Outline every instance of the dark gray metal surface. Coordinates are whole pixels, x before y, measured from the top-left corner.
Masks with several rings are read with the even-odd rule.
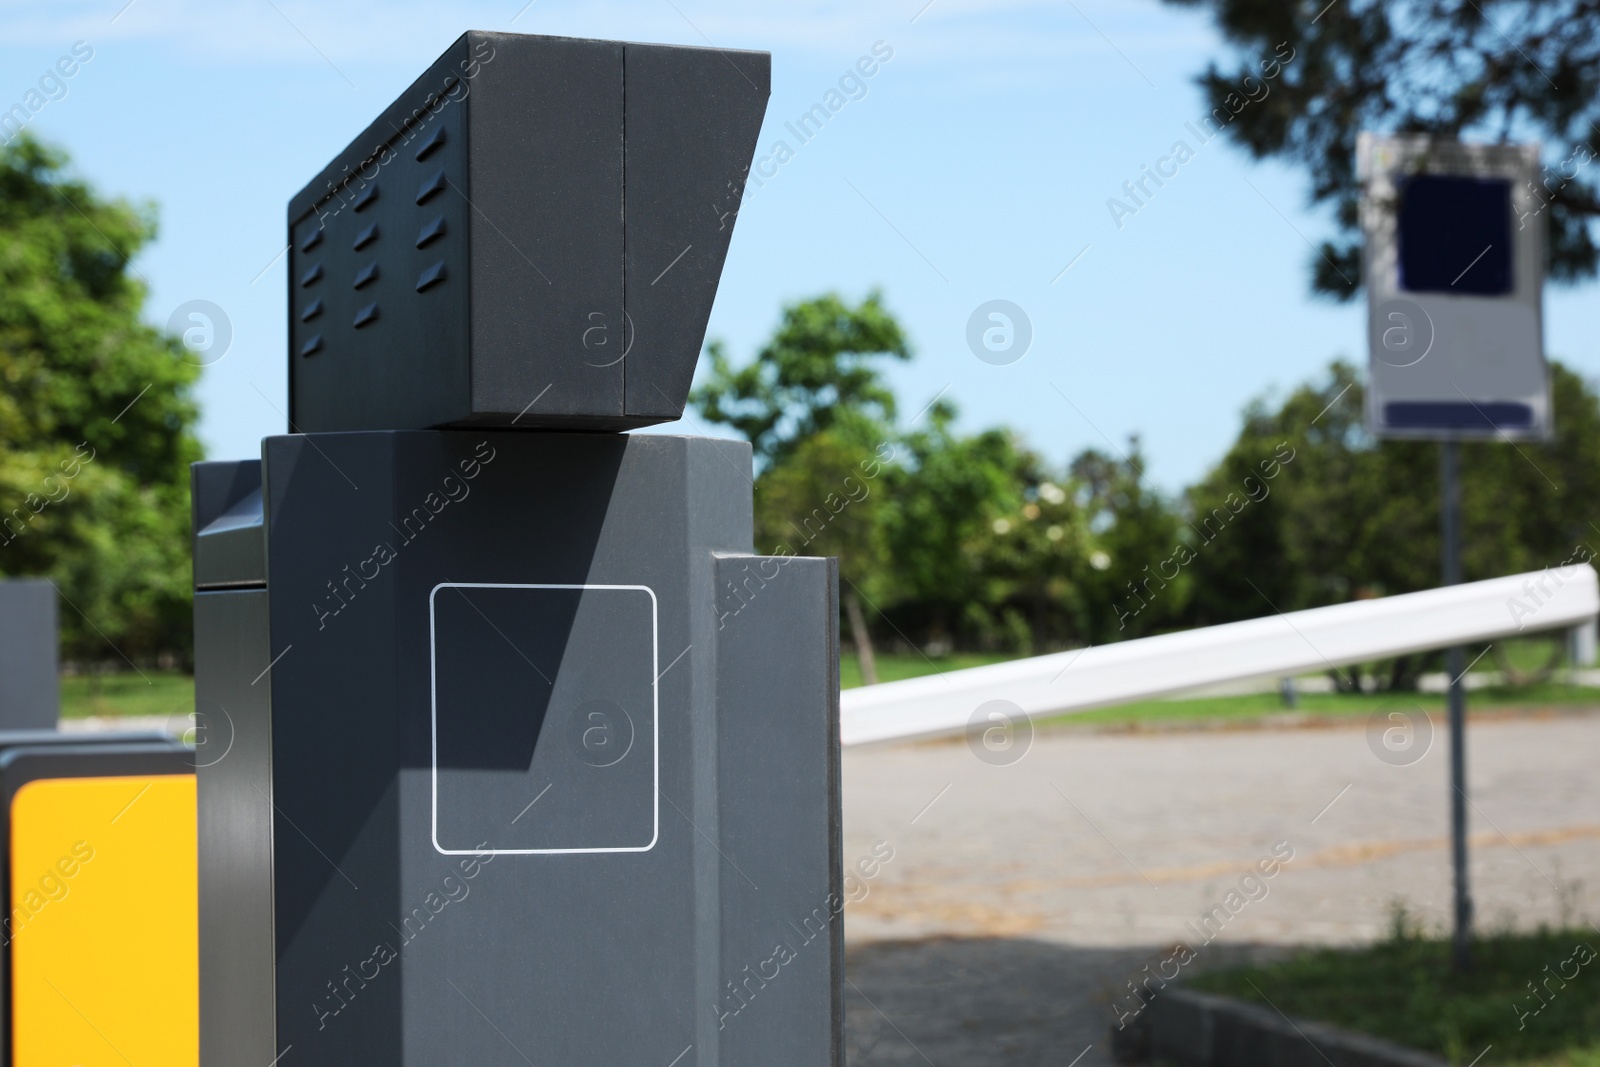
[[[0,730],[54,729],[59,717],[57,590],[48,579],[0,579]]]
[[[263,533],[262,497],[258,488],[196,534],[194,548],[195,585],[198,589],[265,585],[265,541]]]
[[[771,62],[768,54],[470,31],[289,203],[290,427],[298,433],[472,425],[616,430],[679,417],[685,404],[766,104]]]
[[[770,81],[770,56],[764,53],[632,44],[626,46],[626,172],[627,176],[626,283],[627,312],[626,413],[656,421],[681,417],[713,304],[767,103]]]
[[[367,130],[289,204],[289,429],[299,431],[427,426],[453,421],[471,410],[467,270],[473,216],[469,203],[466,110],[472,83],[463,79],[472,62],[464,35]],[[454,184],[416,204],[422,182],[441,172]],[[357,274],[376,263],[377,277],[356,289]],[[429,268],[437,268],[434,282],[421,292],[417,284]],[[357,313],[375,307],[377,317],[357,328]]]
[[[302,1064],[554,1064],[811,1065],[839,1060],[841,949],[839,920],[837,696],[834,570],[828,561],[723,556],[751,551],[750,450],[741,443],[680,437],[425,431],[270,438],[264,443],[269,589],[197,595],[197,701],[225,703],[234,718],[234,752],[201,774],[203,986],[226,964],[233,976],[202,1000],[203,1063],[215,1067],[291,1053]],[[251,1035],[236,1059],[220,1052],[220,1000],[244,992],[273,1015],[271,1041]],[[757,601],[731,615],[716,592],[745,565],[777,571]],[[738,1014],[724,1003],[748,968],[776,977]],[[270,924],[274,967],[259,962],[260,931]],[[270,644],[257,628],[259,598],[269,598]],[[787,937],[795,958],[774,965],[775,939]],[[231,848],[232,874],[208,851]],[[268,832],[271,860],[255,845]]]
[[[280,1050],[274,1047],[271,857],[270,695],[268,614],[260,461],[196,463],[192,469],[195,576],[195,757],[198,807],[201,1061],[209,1067],[255,1067],[272,1061]]]
[[[273,1028],[272,829],[270,758],[270,675],[266,676],[268,637],[267,592],[261,589],[195,593],[197,803],[198,807],[201,1061],[207,1067],[258,1067],[278,1057]]]
[[[505,425],[526,410],[519,426],[561,425],[566,420],[616,425],[623,417],[624,46],[620,43],[501,34],[467,35],[492,47],[495,58],[484,65],[467,98],[469,195],[476,208],[470,241],[470,276],[460,282],[462,294],[470,283],[471,420]]]
[[[191,487],[194,582],[197,589],[232,588],[265,585],[265,549],[259,460],[230,462],[207,462],[191,465]]]
[[[723,867],[721,881],[721,976],[717,1012],[723,1063],[789,1067],[844,1062],[842,858],[838,729],[838,644],[837,565],[834,559],[719,555],[716,564],[719,627],[716,633],[720,845],[739,865]],[[827,714],[818,714],[817,699],[826,694]]]
[[[647,587],[598,588],[441,584],[430,595],[435,807],[433,839],[439,851],[468,856],[485,842],[498,850],[535,853],[593,850],[644,851],[657,838],[657,604]],[[520,812],[538,797],[537,816],[505,822],[500,812]]]

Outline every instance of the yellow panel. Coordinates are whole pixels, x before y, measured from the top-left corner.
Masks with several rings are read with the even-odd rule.
[[[198,965],[196,791],[193,775],[161,776],[38,780],[19,789],[11,809],[11,914],[8,926],[12,965],[13,1067],[198,1067]]]

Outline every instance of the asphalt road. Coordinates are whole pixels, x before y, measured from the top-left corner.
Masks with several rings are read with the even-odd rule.
[[[886,840],[895,856],[859,888],[845,913],[850,982],[846,990],[850,1065],[1107,1065],[1114,997],[1180,938],[1199,948],[1194,969],[1310,943],[1348,945],[1384,935],[1396,904],[1441,931],[1451,917],[1447,734],[1439,727],[1427,745],[1401,722],[1349,727],[1136,735],[1041,733],[1015,763],[985,763],[964,740],[850,750],[843,757],[846,864]],[[1600,713],[1472,723],[1468,735],[1472,888],[1480,927],[1600,920]],[[977,747],[992,760],[1014,758],[1021,746],[997,754]]]

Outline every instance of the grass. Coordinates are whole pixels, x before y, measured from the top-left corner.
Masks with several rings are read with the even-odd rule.
[[[61,680],[62,713],[67,719],[88,716],[162,716],[187,713],[193,709],[193,677],[177,672],[147,671],[142,675],[130,672],[64,676]],[[1277,693],[1175,700],[1150,700],[1061,717],[1058,721],[1084,725],[1129,726],[1218,721],[1245,723],[1286,712]],[[1344,694],[1300,694],[1298,711],[1317,716],[1365,716],[1377,711],[1422,709],[1439,716],[1445,712],[1443,695],[1402,693]],[[1470,709],[1600,706],[1600,690],[1549,683],[1514,689],[1473,690],[1467,701]],[[931,658],[918,654],[885,653],[877,657],[880,681],[894,681],[1007,661],[1016,657],[1003,653],[957,653]],[[841,656],[841,685],[847,689],[861,685],[859,667],[854,655]],[[1535,652],[1512,647],[1512,659],[1532,659]]]
[[[143,675],[136,673],[104,673],[93,677],[86,675],[68,675],[60,678],[61,714],[65,719],[91,716],[165,716],[192,712],[194,707],[194,681],[192,676],[178,672],[145,671]]]
[[[1600,934],[1584,925],[1569,930],[1490,934],[1476,941],[1472,970],[1458,975],[1449,965],[1450,947],[1447,939],[1422,936],[1399,910],[1389,939],[1363,949],[1313,949],[1281,963],[1216,971],[1193,978],[1190,987],[1274,1008],[1288,1015],[1319,1020],[1437,1053],[1460,1065],[1471,1062],[1492,1044],[1492,1063],[1547,1067],[1600,1067],[1600,948],[1575,955],[1576,946],[1600,946]],[[1532,985],[1539,985],[1544,999],[1535,1000]]]
[[[880,653],[877,660],[881,681],[894,681],[965,667],[1005,662],[1019,658],[1015,653],[957,653],[939,657],[930,657],[921,653]],[[1547,636],[1506,639],[1496,642],[1514,668],[1529,671],[1544,667],[1548,663],[1554,638]],[[1498,655],[1488,654],[1488,648],[1472,647],[1466,650],[1471,672],[1477,674],[1500,670]],[[841,651],[843,689],[861,685],[857,663],[847,644]],[[1441,662],[1433,662],[1428,669],[1435,671],[1443,670]]]
[[[1550,659],[1552,648],[1558,643],[1565,644],[1564,632],[1529,637],[1504,639],[1498,642],[1513,668],[1524,670],[1533,670],[1545,667]],[[1472,667],[1473,672],[1499,670],[1498,657],[1492,653],[1481,658]],[[1474,648],[1466,652],[1469,660],[1482,649]]]
[[[1056,718],[1048,721],[1089,725],[1129,725],[1211,721],[1250,721],[1290,713],[1276,693],[1174,700],[1143,701]],[[1349,693],[1300,694],[1295,712],[1316,717],[1368,716],[1375,712],[1422,710],[1441,718],[1446,711],[1443,693]],[[1468,712],[1503,708],[1592,707],[1600,705],[1600,690],[1552,683],[1542,683],[1520,688],[1493,688],[1470,692],[1467,701]]]
[[[916,653],[906,654],[878,653],[875,657],[880,682],[897,681],[949,671],[1004,662],[1017,658],[1010,654],[956,653],[932,658]],[[842,689],[858,688],[862,684],[858,660],[854,655],[841,654],[840,671]]]

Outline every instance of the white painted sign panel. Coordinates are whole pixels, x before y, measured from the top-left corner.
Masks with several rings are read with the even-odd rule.
[[[1358,141],[1358,170],[1366,188],[1361,212],[1365,243],[1363,274],[1367,291],[1369,347],[1368,426],[1380,438],[1545,439],[1553,432],[1548,377],[1543,352],[1541,298],[1545,256],[1543,203],[1535,189],[1539,168],[1537,145],[1471,145],[1416,135],[1383,138],[1363,133]]]

